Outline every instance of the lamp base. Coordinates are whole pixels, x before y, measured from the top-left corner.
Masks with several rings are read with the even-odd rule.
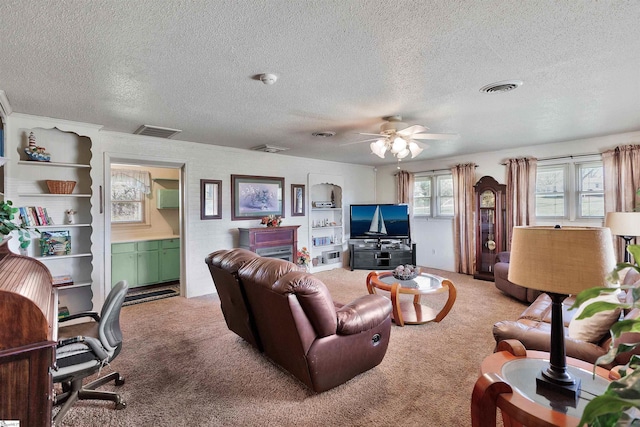
[[[547,372],[541,370],[536,377],[536,393],[547,398],[560,406],[567,406],[576,407],[577,405],[580,394],[580,387],[581,383],[580,379],[571,377],[570,381],[561,380],[559,381],[555,381],[549,377]]]

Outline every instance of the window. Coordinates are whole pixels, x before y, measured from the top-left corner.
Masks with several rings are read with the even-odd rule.
[[[111,174],[111,222],[118,224],[142,224],[146,223],[146,194],[150,193],[149,177],[149,173],[145,171],[126,170],[118,169],[112,169]]]
[[[604,215],[603,165],[601,161],[593,161],[579,163],[573,162],[543,166],[538,165],[536,184],[536,218],[566,218],[570,220],[581,219],[601,219]]]
[[[555,165],[553,166],[539,166],[537,171],[535,204],[537,217],[562,218],[566,216],[565,178],[566,165]]]
[[[577,165],[578,181],[578,204],[579,208],[578,213],[581,218],[599,218],[604,217],[604,210],[603,167],[601,162],[585,163]]]
[[[441,217],[448,217],[453,216],[453,184],[452,175],[416,176],[414,182],[414,188],[413,211],[414,215],[422,216]]]

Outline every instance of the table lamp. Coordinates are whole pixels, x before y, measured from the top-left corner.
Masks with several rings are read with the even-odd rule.
[[[611,232],[608,228],[564,227],[514,227],[513,229],[508,280],[522,286],[542,291],[548,294],[552,301],[550,356],[549,368],[541,370],[536,379],[536,393],[543,395],[548,391],[560,393],[577,401],[580,390],[580,381],[576,379],[567,371],[563,321],[562,302],[569,294],[576,294],[585,289],[605,285],[605,277],[614,269],[615,261]]]
[[[605,220],[605,227],[611,228],[611,234],[619,236],[625,241],[624,263],[630,263],[630,255],[627,250],[631,240],[640,235],[640,212],[607,212]]]

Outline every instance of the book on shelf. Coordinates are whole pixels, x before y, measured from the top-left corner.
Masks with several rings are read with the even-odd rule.
[[[54,276],[52,278],[52,285],[55,287],[73,285],[74,282],[70,274],[62,274],[64,275],[60,275]]]
[[[19,207],[19,212],[22,223],[24,226],[35,227],[37,226],[54,225],[54,224],[49,215],[46,208],[38,206],[39,207]]]
[[[69,231],[66,230],[62,231],[46,231],[41,233],[40,244],[42,257],[62,255],[69,255],[71,252],[71,240]]]
[[[59,306],[58,311],[58,319],[60,319],[70,315],[70,312],[67,306]]]

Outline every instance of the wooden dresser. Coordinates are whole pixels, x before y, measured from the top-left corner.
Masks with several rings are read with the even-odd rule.
[[[57,337],[57,290],[52,287],[52,277],[46,266],[35,259],[15,254],[9,251],[6,239],[0,246],[0,420],[19,420],[21,426],[50,426],[52,422],[53,385],[50,371],[55,363],[55,352]]]

